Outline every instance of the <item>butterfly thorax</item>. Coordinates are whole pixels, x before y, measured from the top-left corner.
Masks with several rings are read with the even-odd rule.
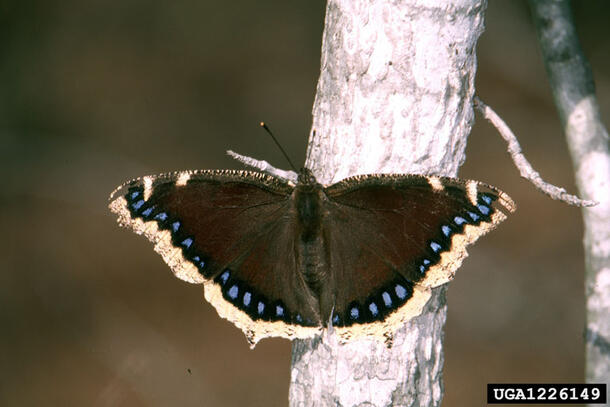
[[[297,217],[298,229],[301,241],[306,242],[313,240],[320,232],[320,225],[322,221],[322,204],[323,194],[321,184],[313,185],[306,185],[297,184],[294,190],[293,196]]]
[[[300,236],[301,240],[305,242],[310,241],[316,237],[319,233],[323,213],[322,209],[323,191],[322,185],[318,183],[308,170],[308,174],[302,171],[299,176],[299,180],[294,190],[293,197],[296,210]]]

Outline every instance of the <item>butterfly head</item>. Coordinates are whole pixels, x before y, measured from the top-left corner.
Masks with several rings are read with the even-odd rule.
[[[308,185],[313,186],[318,184],[317,180],[316,179],[311,170],[308,169],[303,167],[299,172],[297,182],[298,180],[298,184],[303,185]]]

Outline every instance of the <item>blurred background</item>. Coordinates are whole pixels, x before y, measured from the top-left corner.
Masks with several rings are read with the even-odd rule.
[[[227,148],[286,168],[284,158],[257,125],[261,119],[269,123],[296,162],[304,158],[319,65],[325,1],[121,1],[32,0],[0,2],[0,168],[5,175],[0,192],[0,404],[4,406],[287,406],[291,342],[267,338],[251,351],[242,333],[223,319],[202,298],[201,288],[177,280],[145,239],[118,227],[106,204],[112,188],[133,177],[181,169],[241,167],[225,155]],[[582,382],[584,321],[582,226],[580,211],[544,197],[519,176],[507,154],[505,144],[490,125],[478,116],[460,175],[497,185],[512,196],[520,209],[496,231],[476,244],[449,290],[449,311],[445,337],[445,406],[483,405],[488,382]],[[487,28],[478,47],[477,93],[506,120],[518,136],[526,156],[546,180],[576,193],[569,155],[549,89],[525,1],[491,2],[487,14]],[[603,118],[610,117],[610,2],[599,0],[574,2],[575,19],[586,55],[592,64]]]

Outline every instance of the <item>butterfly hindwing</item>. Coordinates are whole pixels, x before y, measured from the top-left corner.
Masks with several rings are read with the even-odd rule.
[[[352,177],[326,188],[328,215],[323,226],[330,259],[330,273],[327,294],[323,297],[321,315],[332,315],[340,337],[347,339],[358,336],[372,336],[387,337],[403,323],[421,312],[430,295],[430,289],[450,281],[466,256],[466,246],[493,228],[506,217],[505,213],[514,211],[514,204],[507,195],[496,189],[481,183],[450,178],[409,175],[373,175]]]
[[[317,300],[312,296],[294,264],[294,257],[284,253],[294,253],[295,237],[294,217],[289,216],[292,204],[290,197],[293,187],[282,180],[256,172],[238,171],[196,171],[141,178],[127,183],[113,193],[110,209],[118,214],[120,223],[149,238],[177,277],[193,283],[203,283],[206,299],[212,303],[222,317],[226,318],[242,329],[252,344],[264,336],[307,337],[317,334],[320,324]]]

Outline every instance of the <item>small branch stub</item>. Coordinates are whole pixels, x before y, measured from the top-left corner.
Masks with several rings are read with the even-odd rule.
[[[562,201],[570,205],[582,207],[596,206],[597,202],[590,200],[583,200],[574,195],[568,194],[566,190],[548,183],[543,180],[537,170],[536,172],[523,154],[519,143],[516,137],[509,127],[499,116],[494,110],[487,105],[476,96],[474,98],[474,107],[482,114],[484,118],[491,122],[508,144],[508,150],[516,166],[519,170],[522,177],[533,183],[535,187],[548,196],[553,199]]]
[[[231,157],[247,166],[257,169],[261,171],[277,177],[286,179],[296,184],[298,176],[296,172],[292,171],[288,171],[279,169],[273,166],[264,160],[258,160],[251,157],[245,156],[237,153],[231,150],[227,150],[227,155],[231,156]]]

